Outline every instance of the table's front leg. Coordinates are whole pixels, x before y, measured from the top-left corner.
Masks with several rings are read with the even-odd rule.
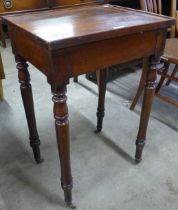
[[[28,70],[28,65],[25,60],[21,57],[17,55],[16,54],[15,58],[17,65],[19,81],[21,85],[20,84],[21,94],[25,111],[29,130],[29,134],[30,144],[33,150],[34,156],[35,159],[37,163],[41,163],[43,160],[41,157],[40,150],[39,145],[40,147],[40,141],[37,130],[36,123],[35,114],[34,110],[33,99],[32,90],[30,82],[30,76]]]
[[[157,65],[159,62],[159,58],[151,55],[149,65],[146,77],[146,81],[144,95],[143,101],[141,114],[140,121],[139,129],[136,142],[136,149],[135,160],[138,164],[141,161],[142,157],[142,153],[144,145],[145,145],[146,135],[147,128],[150,114],[153,100],[155,92],[156,83],[157,73]]]
[[[67,205],[71,208],[75,208],[72,203],[72,189],[73,185],[71,172],[70,159],[70,143],[69,128],[68,113],[68,109],[66,101],[67,101],[66,90],[66,86],[60,87],[62,88],[57,88],[52,86],[52,91],[53,97],[52,99],[54,103],[54,112],[55,124],[57,141],[59,154],[61,170],[61,185],[64,191],[65,201]]]

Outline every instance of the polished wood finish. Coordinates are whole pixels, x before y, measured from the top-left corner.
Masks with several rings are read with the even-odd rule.
[[[158,83],[156,90],[155,95],[167,102],[169,102],[174,105],[177,106],[178,104],[178,102],[165,96],[162,96],[159,92],[166,78],[169,80],[166,83],[166,85],[169,85],[171,81],[171,80],[176,81],[178,81],[178,79],[175,75],[178,69],[178,39],[176,38],[168,38],[166,41],[164,52],[163,57],[162,55],[162,60],[164,63],[164,68],[158,69],[158,74],[162,75],[161,76],[160,80]],[[143,64],[143,70],[142,73],[139,86],[137,90],[137,92],[134,98],[130,107],[131,111],[132,109],[133,111],[141,95],[144,88],[145,82],[145,72],[144,67],[145,69],[145,64]],[[151,10],[153,9],[149,7],[145,7],[144,4],[149,4],[147,3],[151,1],[149,0],[140,0],[140,4],[142,9],[144,10],[153,12],[158,13],[158,11],[156,10]],[[171,9],[172,7],[171,14],[174,18],[176,14],[175,8],[176,10],[176,0],[172,0],[171,3]],[[175,64],[175,67],[171,75],[168,75],[169,64],[171,63]],[[171,32],[170,31],[171,37],[174,35],[175,35],[175,26],[173,26]],[[159,3],[160,5],[160,2],[153,1],[156,3],[154,4]]]
[[[103,118],[105,89],[106,82],[102,83],[106,77],[105,68],[112,65],[122,63],[143,57],[149,57],[151,64],[147,74],[147,83],[141,117],[139,132],[137,139],[136,161],[140,160],[143,147],[140,146],[145,139],[154,90],[154,83],[156,75],[156,63],[163,50],[167,28],[175,22],[172,18],[150,14],[130,9],[109,5],[102,5],[76,6],[72,8],[64,9],[58,9],[36,13],[33,15],[27,14],[5,17],[8,24],[14,54],[18,57],[22,58],[19,64],[23,66],[23,72],[27,70],[25,62],[27,60],[40,70],[47,77],[47,81],[51,86],[53,96],[56,131],[61,168],[61,184],[64,190],[66,204],[73,208],[72,201],[72,177],[70,165],[70,148],[68,116],[66,92],[66,88],[70,78],[96,70],[100,69],[101,82],[99,86],[100,90],[100,95],[98,105],[98,109],[102,116],[98,114],[98,121]],[[27,100],[31,104],[32,99],[30,93],[29,97],[23,97],[23,100]],[[28,116],[34,118],[34,114],[27,108]],[[26,77],[23,81],[29,86],[29,79]],[[103,123],[98,123],[99,131]],[[29,92],[29,87],[24,90]],[[21,72],[22,67],[18,67]]]

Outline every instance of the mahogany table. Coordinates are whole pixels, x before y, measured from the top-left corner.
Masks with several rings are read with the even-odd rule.
[[[104,102],[106,86],[105,80],[106,76],[105,68],[112,65],[122,63],[143,57],[148,57],[149,61],[142,109],[139,129],[136,142],[136,161],[140,162],[143,146],[144,148],[147,127],[153,98],[155,89],[156,70],[160,55],[162,54],[165,42],[167,28],[175,22],[172,18],[157,15],[105,4],[107,5],[92,5],[81,7],[78,6],[61,10],[56,10],[37,12],[32,15],[28,14],[12,15],[5,18],[9,26],[10,36],[19,74],[20,87],[28,124],[30,136],[30,142],[37,164],[42,161],[39,148],[40,142],[38,135],[33,105],[32,93],[28,69],[27,60],[31,63],[45,75],[49,84],[50,84],[53,96],[52,100],[54,103],[54,114],[57,140],[60,160],[61,172],[61,184],[64,191],[65,201],[68,206],[73,208],[72,201],[72,179],[70,163],[70,149],[68,111],[67,105],[66,86],[69,82],[69,78],[95,70],[100,69],[99,99],[97,116],[98,118],[97,127],[97,131],[101,131],[104,112]]]

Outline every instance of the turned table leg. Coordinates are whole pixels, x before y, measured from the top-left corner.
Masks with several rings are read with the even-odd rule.
[[[69,128],[68,113],[68,109],[66,101],[67,101],[66,90],[66,86],[64,86],[60,88],[52,87],[52,91],[53,97],[52,99],[54,103],[54,112],[55,124],[57,141],[59,154],[61,170],[61,184],[62,188],[64,191],[64,195],[66,204],[71,208],[75,208],[72,203],[72,189],[73,185],[71,172],[70,159],[70,143]]]
[[[104,108],[105,102],[106,85],[107,73],[107,69],[101,69],[96,72],[97,76],[98,90],[99,94],[98,101],[98,106],[96,116],[97,114],[97,124],[96,133],[100,132],[102,130],[102,126],[103,120],[105,113],[105,106]]]
[[[153,99],[155,92],[156,83],[157,73],[157,64],[159,63],[159,59],[153,56],[151,56],[150,59],[150,64],[147,73],[146,77],[146,81],[144,95],[143,101],[141,114],[140,121],[139,129],[136,142],[136,147],[135,160],[137,163],[141,161],[143,148],[145,144],[146,134],[148,123],[152,105]]]
[[[39,145],[40,147],[40,141],[37,130],[36,126],[36,122],[34,110],[33,99],[32,90],[30,82],[30,76],[28,70],[28,65],[24,59],[19,56],[16,56],[16,60],[18,72],[18,74],[20,85],[21,94],[25,111],[28,126],[29,130],[29,134],[30,144],[32,148],[35,160],[37,163],[41,163],[43,160],[41,157],[40,150]]]

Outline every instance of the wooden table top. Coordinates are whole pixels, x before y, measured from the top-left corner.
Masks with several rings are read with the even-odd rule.
[[[42,44],[46,45],[50,49],[57,49],[89,42],[101,40],[109,38],[116,37],[124,35],[167,27],[174,23],[174,19],[169,17],[146,13],[146,12],[110,5],[107,4],[103,5],[94,5],[79,7],[75,7],[62,9],[58,9],[46,11],[42,11],[33,13],[33,15],[29,14],[12,15],[4,18],[10,24],[16,27],[24,33],[26,33],[34,39]]]

